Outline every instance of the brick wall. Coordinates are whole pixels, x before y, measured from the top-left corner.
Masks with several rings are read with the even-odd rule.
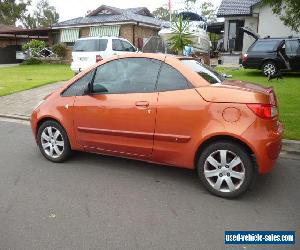
[[[121,25],[120,32],[120,37],[124,38],[131,42],[132,44],[133,42],[133,25],[129,25],[125,24],[127,25]]]
[[[152,28],[134,25],[122,25],[120,29],[120,37],[124,38],[128,40],[136,46],[138,46],[138,39],[141,38],[146,38],[150,37],[154,35],[158,35],[158,30]]]
[[[141,38],[148,38],[152,36],[157,36],[158,34],[158,30],[156,29],[151,28],[147,27],[139,26],[135,26],[134,28],[135,34],[135,38],[134,45],[138,47],[138,39]]]
[[[0,42],[0,48],[4,48],[10,45],[16,45],[16,41],[13,39],[1,39]]]

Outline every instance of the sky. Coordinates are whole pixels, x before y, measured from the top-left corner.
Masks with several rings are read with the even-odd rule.
[[[84,16],[88,10],[93,10],[97,8],[103,4],[120,8],[141,7],[147,7],[151,12],[158,7],[165,5],[166,7],[168,4],[168,0],[122,0],[124,1],[118,0],[113,1],[111,0],[49,0],[49,3],[54,6],[55,6],[60,16],[60,21],[62,21],[78,17]],[[177,9],[181,9],[183,0],[171,0],[172,8]],[[220,5],[221,0],[209,0],[216,6]],[[39,0],[33,0],[33,4],[37,2]],[[206,0],[198,0],[199,3]]]

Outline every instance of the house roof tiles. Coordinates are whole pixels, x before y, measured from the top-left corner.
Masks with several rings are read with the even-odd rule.
[[[251,13],[251,7],[261,1],[262,0],[223,0],[219,8],[217,15],[219,17],[231,16],[246,15],[250,15]]]
[[[60,27],[77,26],[107,23],[128,22],[138,22],[158,27],[164,26],[168,26],[168,23],[162,20],[156,18],[152,16],[152,15],[148,9],[144,7],[121,9],[113,7],[103,5],[101,6],[84,17],[80,17],[65,21],[54,24],[53,27]],[[109,11],[105,13],[100,13],[104,10]]]

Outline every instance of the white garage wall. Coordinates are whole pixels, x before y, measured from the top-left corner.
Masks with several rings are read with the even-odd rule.
[[[245,24],[244,26],[248,28],[257,33],[258,31],[258,18],[256,17],[246,17],[245,20]],[[245,33],[244,35],[243,44],[243,53],[246,53],[248,49],[255,41],[255,39],[254,38],[250,36]]]
[[[258,6],[254,9],[253,13],[259,13],[259,19],[258,32],[261,37],[271,36],[272,37],[286,37],[291,35],[296,36],[300,36],[300,33],[293,32],[291,29],[283,24],[278,15],[273,14],[272,9],[268,6]]]

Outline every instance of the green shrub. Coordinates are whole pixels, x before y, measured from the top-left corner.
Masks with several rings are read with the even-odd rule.
[[[61,43],[57,43],[59,44],[55,44],[52,48],[52,51],[59,57],[63,58],[65,57],[67,48],[65,44]]]
[[[31,57],[22,62],[23,65],[35,65],[40,64],[43,62],[39,59],[34,57]]]
[[[33,56],[38,56],[38,53],[43,49],[47,46],[46,45],[44,41],[37,40],[33,39],[22,46],[22,50],[25,51],[30,51],[31,55],[31,56],[35,57]]]

